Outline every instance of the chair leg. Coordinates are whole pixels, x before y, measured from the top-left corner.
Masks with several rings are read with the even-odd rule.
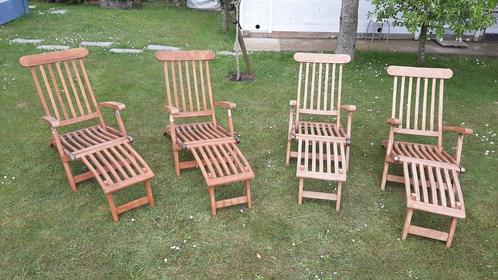
[[[407,213],[406,215],[402,232],[402,240],[406,240],[406,238],[408,234],[408,230],[410,226],[413,213],[413,209],[409,208],[407,209]]]
[[[68,162],[63,162],[63,166],[68,180],[70,186],[73,192],[75,192],[77,191],[77,187],[75,182],[74,177],[71,170]]]
[[[337,182],[337,192],[336,196],[337,194],[336,205],[336,211],[339,212],[340,208],[341,200],[342,186],[343,182],[339,182],[341,181]]]
[[[155,207],[155,204],[151,187],[151,184],[150,179],[145,181],[145,186],[147,194],[150,207],[153,208]]]
[[[298,205],[302,205],[303,195],[304,179],[302,178],[300,178],[299,181],[298,199]]]
[[[245,182],[246,186],[246,192],[247,200],[247,204],[248,208],[252,208],[252,197],[250,184],[250,180],[246,180]]]
[[[457,218],[451,218],[450,227],[448,237],[446,244],[446,247],[449,248],[451,247],[452,242],[456,228],[457,224]]]
[[[288,140],[287,144],[286,159],[286,165],[289,165],[290,159],[291,147],[292,141],[290,140]]]
[[[389,162],[388,164],[387,159],[384,164],[383,174],[382,177],[381,186],[381,190],[384,191],[385,189],[389,167]]]
[[[118,222],[119,220],[116,207],[115,206],[113,198],[112,193],[106,195],[110,208],[112,216],[112,218],[114,222]]]
[[[174,149],[173,147],[173,154],[175,166],[175,170],[176,176],[180,176],[180,166],[179,155],[179,151]]]
[[[350,151],[350,147],[348,144],[346,147],[346,171],[349,171],[349,165]]]
[[[208,190],[210,198],[211,210],[211,212],[212,216],[216,216],[216,211],[215,196],[214,187],[209,187]]]

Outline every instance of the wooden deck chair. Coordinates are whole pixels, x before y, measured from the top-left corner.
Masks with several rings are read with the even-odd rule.
[[[248,207],[252,207],[250,185],[250,181],[254,174],[246,159],[236,145],[238,140],[234,133],[234,129],[231,110],[235,109],[236,105],[231,102],[214,102],[211,84],[209,62],[215,58],[214,51],[157,51],[156,57],[163,65],[166,88],[167,109],[170,119],[164,133],[171,137],[176,174],[179,176],[182,169],[199,167],[208,187],[208,191],[211,199],[211,214],[216,216],[216,209],[233,205],[247,203]],[[246,188],[246,195],[220,201],[215,200],[214,187],[244,180]],[[218,124],[214,110],[215,106],[227,109],[228,123],[228,129]],[[195,159],[191,161],[180,161],[180,151],[191,152]],[[188,122],[193,118],[203,118],[208,120],[203,122]],[[178,124],[182,120],[187,123]]]
[[[474,131],[463,127],[443,125],[444,82],[452,77],[453,73],[451,69],[393,66],[389,66],[387,70],[388,74],[394,77],[393,93],[391,117],[386,122],[391,126],[388,140],[384,142],[386,153],[381,185],[383,191],[387,181],[404,183],[404,177],[389,173],[389,166],[394,163],[401,164],[397,157],[403,156],[457,165],[463,173],[464,169],[461,162],[464,135],[471,135]],[[455,155],[450,155],[443,147],[443,131],[450,131],[458,134],[457,147]],[[396,135],[408,135],[435,138],[437,144],[429,145],[395,140]]]
[[[141,157],[130,145],[131,139],[127,135],[120,111],[125,110],[125,105],[115,101],[97,103],[85,67],[83,59],[88,55],[88,50],[84,48],[80,48],[48,53],[24,56],[20,58],[20,65],[30,69],[38,96],[44,113],[43,120],[50,126],[52,134],[50,145],[55,147],[62,161],[66,175],[72,190],[77,192],[77,183],[93,178],[97,180],[106,195],[114,221],[118,222],[118,214],[148,203],[153,208],[154,203],[150,180],[154,175],[152,171]],[[113,198],[113,193],[117,191],[144,181],[147,194],[143,197],[116,207]],[[115,111],[118,130],[106,125],[100,108],[109,108]],[[59,134],[59,129],[91,120],[98,120],[98,125],[65,133]],[[82,161],[90,171],[77,175],[73,175],[69,162],[77,160]]]
[[[336,208],[338,212],[340,206],[342,185],[345,180],[349,162],[349,154],[351,139],[351,129],[352,115],[356,110],[355,105],[342,105],[342,89],[343,65],[350,61],[350,56],[338,54],[322,54],[296,53],[293,58],[300,63],[298,81],[297,100],[290,100],[289,126],[286,159],[287,166],[291,157],[297,158],[297,168],[296,175],[299,179],[298,205],[302,203],[302,198],[305,197],[332,200],[336,200]],[[337,181],[337,194],[322,193],[303,190],[305,178]],[[315,122],[304,120],[306,116],[324,117],[330,118],[330,122]],[[341,111],[348,112],[346,130],[341,122]],[[298,143],[298,151],[292,151],[292,143],[296,139]]]
[[[465,211],[462,192],[458,174],[465,171],[461,163],[463,141],[464,135],[471,135],[473,131],[467,128],[443,125],[444,91],[444,82],[452,77],[453,73],[451,69],[390,66],[387,70],[388,74],[394,77],[392,109],[391,116],[387,121],[390,126],[389,139],[384,142],[386,153],[381,185],[383,191],[387,181],[405,183],[407,206],[407,211],[401,239],[406,239],[408,233],[444,241],[447,247],[451,246],[456,227],[457,218],[465,218]],[[451,218],[449,233],[411,225],[411,218],[414,210],[447,216]],[[443,135],[444,131],[450,131],[458,134],[456,154],[452,156],[443,148]],[[400,135],[430,138],[434,139],[435,144],[425,144],[396,140],[396,136]],[[403,176],[388,173],[390,164],[403,164]]]

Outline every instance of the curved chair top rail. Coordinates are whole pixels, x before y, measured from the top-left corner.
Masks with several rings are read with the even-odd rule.
[[[450,79],[453,75],[453,71],[448,68],[433,68],[419,67],[397,66],[388,66],[387,70],[388,74],[392,76],[402,76],[422,78],[447,79]]]
[[[202,51],[157,51],[155,54],[156,59],[160,61],[189,61],[193,60],[197,61],[202,60],[213,60],[216,56],[214,52],[209,50],[204,50]]]
[[[45,64],[49,64],[59,62],[71,60],[85,58],[89,53],[86,48],[77,48],[73,49],[52,52],[39,54],[31,55],[24,56],[19,59],[20,64],[25,67],[31,67]]]
[[[345,64],[350,62],[351,61],[351,57],[349,55],[345,54],[326,54],[304,53],[299,53],[299,52],[294,54],[294,58],[297,62],[312,63],[324,63],[341,64]]]

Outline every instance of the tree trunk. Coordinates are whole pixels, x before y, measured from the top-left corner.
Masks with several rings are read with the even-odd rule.
[[[427,36],[427,27],[424,23],[421,27],[419,39],[419,43],[418,54],[417,64],[424,64],[425,62],[425,48]]]
[[[247,51],[243,37],[242,33],[239,28],[237,28],[238,36],[238,42],[244,58],[246,64],[247,70],[247,74],[250,76],[254,76],[252,64]]]
[[[349,54],[353,58],[355,49],[357,32],[358,20],[358,12],[359,0],[342,0],[341,14],[340,19],[340,29],[338,38],[337,42],[336,53],[341,54]]]
[[[221,1],[221,6],[222,4],[221,11],[221,19],[222,31],[225,33],[229,32],[228,31],[228,22],[229,8],[230,4],[229,0],[224,0],[226,1]]]

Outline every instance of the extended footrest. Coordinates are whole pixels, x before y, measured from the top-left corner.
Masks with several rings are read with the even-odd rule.
[[[250,180],[255,176],[247,160],[238,148],[233,138],[225,138],[218,141],[212,141],[205,143],[188,145],[199,167],[207,185],[211,200],[211,212],[213,216],[216,215],[216,209],[239,204],[247,204],[250,209],[252,205],[250,186]],[[215,187],[235,182],[241,182],[244,181],[246,186],[246,195],[220,201],[216,201],[214,191]]]
[[[407,204],[407,213],[402,234],[402,239],[406,239],[407,235],[411,234],[430,238],[447,242],[445,246],[450,248],[456,228],[457,218],[465,218],[465,209],[463,200],[463,196],[458,176],[460,169],[457,165],[452,165],[445,163],[434,162],[414,158],[402,157]],[[414,210],[417,210],[440,215],[451,217],[449,232],[445,232],[411,225],[411,220]]]
[[[338,212],[340,205],[342,183],[346,181],[347,167],[346,151],[347,147],[346,138],[337,138],[309,135],[295,135],[298,143],[296,176],[299,180],[298,204],[302,204],[302,197],[317,199],[331,200],[336,201],[336,209]],[[311,179],[317,179],[337,182],[337,194],[332,193],[304,191],[304,178]]]
[[[147,204],[154,208],[154,203],[153,196],[149,180],[155,176],[152,171],[138,153],[133,149],[128,140],[124,140],[110,143],[109,145],[103,145],[94,149],[88,150],[75,154],[76,159],[80,159],[87,167],[101,187],[107,197],[111,210],[113,220],[117,222],[119,220],[118,215],[119,214],[142,205]],[[116,207],[113,199],[113,193],[120,190],[140,182],[144,182],[147,194],[143,197],[127,203],[123,205]]]

